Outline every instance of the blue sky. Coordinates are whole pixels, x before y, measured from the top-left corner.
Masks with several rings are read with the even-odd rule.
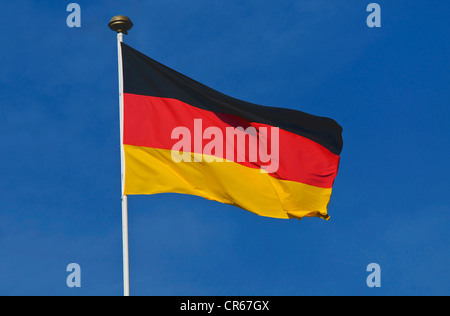
[[[113,15],[127,14],[136,25],[125,38],[126,43],[147,55],[215,89],[245,101],[272,106],[287,107],[335,119],[344,129],[344,147],[329,209],[331,220],[307,219],[301,221],[264,218],[233,207],[195,197],[173,194],[129,197],[131,295],[450,295],[449,214],[448,188],[450,144],[448,118],[450,114],[448,17],[449,1],[378,1],[382,10],[382,27],[374,29],[366,26],[366,7],[371,1],[288,0],[284,1],[249,0],[245,1],[178,0],[126,1],[76,1],[81,7],[82,28],[68,28],[66,6],[71,2],[18,0],[3,3],[1,60],[0,129],[2,148],[0,158],[0,295],[122,295],[122,262],[118,90],[116,36],[106,25]],[[82,288],[68,288],[66,266],[73,261],[81,266]],[[374,262],[381,266],[382,288],[367,288],[367,265]]]

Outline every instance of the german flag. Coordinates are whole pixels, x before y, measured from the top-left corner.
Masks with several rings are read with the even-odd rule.
[[[262,216],[285,218],[319,217],[328,220],[327,207],[329,203],[333,184],[337,173],[342,145],[342,128],[333,120],[290,109],[262,106],[242,101],[220,93],[157,62],[127,45],[122,43],[124,89],[123,136],[125,163],[124,195],[141,195],[163,193],[177,193],[194,195],[239,207]]]

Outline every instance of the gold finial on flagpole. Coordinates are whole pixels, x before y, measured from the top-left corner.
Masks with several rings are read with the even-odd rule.
[[[114,31],[118,33],[122,33],[127,34],[128,31],[133,27],[133,23],[131,21],[127,16],[119,15],[113,17],[108,24],[109,28]]]

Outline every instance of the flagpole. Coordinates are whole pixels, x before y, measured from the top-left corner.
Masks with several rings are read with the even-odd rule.
[[[128,229],[128,210],[127,195],[124,194],[125,166],[125,162],[123,140],[123,123],[124,113],[123,109],[124,105],[123,90],[123,67],[121,43],[123,42],[123,34],[127,34],[127,31],[132,28],[133,24],[129,18],[125,16],[120,15],[112,18],[108,25],[111,29],[117,33],[118,61],[119,87],[119,101],[120,123],[120,142],[121,164],[121,189],[122,211],[122,229],[123,251],[123,272],[124,292],[124,296],[130,296],[129,267],[129,252]]]

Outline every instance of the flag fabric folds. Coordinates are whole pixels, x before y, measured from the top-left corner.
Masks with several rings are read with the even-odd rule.
[[[139,195],[163,193],[178,193],[194,195],[239,207],[262,216],[281,218],[319,217],[325,219],[329,218],[327,209],[330,199],[334,181],[337,174],[342,146],[342,128],[332,119],[311,115],[297,110],[256,105],[230,97],[214,90],[163,65],[122,43],[124,91],[123,126],[123,139],[125,162],[124,195]]]

